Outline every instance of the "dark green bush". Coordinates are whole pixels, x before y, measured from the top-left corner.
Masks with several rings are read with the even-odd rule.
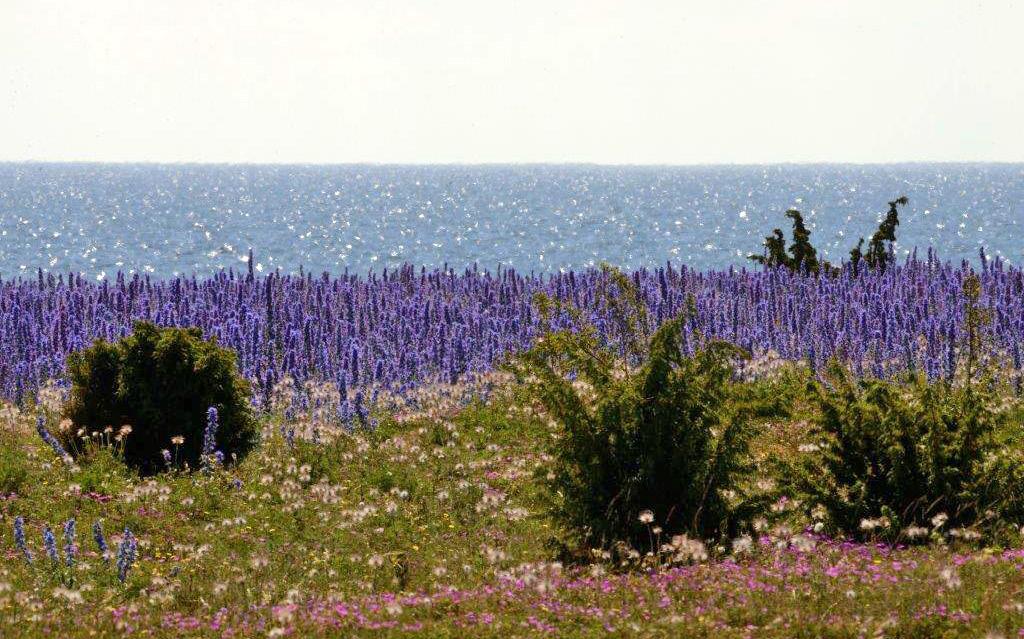
[[[974,528],[978,532],[991,532],[1004,524],[1019,523],[1024,509],[1024,461],[1017,447],[1006,446],[1004,435],[1011,432],[1008,413],[997,409],[996,399],[979,384],[956,386],[917,378],[906,384],[874,379],[854,380],[848,371],[836,364],[829,369],[828,384],[816,383],[811,387],[821,410],[814,423],[821,452],[803,457],[796,475],[799,491],[810,498],[808,503],[824,505],[832,524],[840,531],[857,536],[905,540],[926,536],[924,531]]]
[[[752,254],[748,258],[762,265],[772,268],[782,268],[801,273],[836,273],[840,270],[824,260],[819,260],[816,250],[810,242],[811,231],[806,228],[800,210],[788,209],[785,216],[793,220],[792,242],[787,250],[784,233],[778,227],[763,241],[764,251],[762,255]],[[850,252],[851,271],[855,276],[859,273],[861,261],[866,262],[871,267],[883,271],[893,263],[892,243],[896,240],[895,229],[899,225],[898,214],[898,207],[907,205],[909,201],[905,195],[889,203],[889,211],[870,240],[867,253],[863,253],[864,239],[860,238],[859,242]]]
[[[775,229],[772,235],[766,237],[764,243],[765,251],[763,255],[750,254],[749,259],[769,267],[784,267],[792,271],[818,273],[824,265],[828,271],[831,267],[827,262],[819,263],[816,250],[810,242],[810,231],[806,228],[800,211],[793,209],[789,209],[785,216],[793,220],[793,241],[789,248],[789,254],[786,250],[784,235],[781,229]]]
[[[974,533],[994,536],[1024,523],[1024,459],[1010,407],[997,396],[993,370],[981,366],[983,326],[989,321],[988,311],[980,306],[981,284],[976,275],[964,279],[965,315],[963,378],[959,384],[946,380],[930,382],[919,374],[904,383],[874,379],[854,380],[848,370],[835,362],[829,368],[828,383],[812,383],[811,389],[820,411],[815,421],[816,433],[824,442],[824,453],[805,458],[796,474],[798,490],[825,507],[837,529],[848,533],[899,540],[917,537],[925,530],[973,529]],[[891,202],[892,217],[896,207],[902,201]]]
[[[102,432],[110,426],[116,434],[124,424],[132,427],[131,434],[119,442],[126,463],[147,475],[166,468],[161,450],[173,450],[175,461],[197,468],[200,464],[208,408],[214,406],[219,414],[219,427],[216,434],[216,448],[230,460],[233,455],[244,456],[255,444],[258,432],[249,401],[249,384],[237,371],[234,352],[216,345],[215,340],[203,340],[200,328],[161,328],[147,322],[137,322],[133,334],[115,343],[98,340],[90,347],[71,355],[68,360],[68,372],[72,385],[71,396],[64,413],[74,424],[66,445],[73,455],[83,447],[75,445],[76,432],[83,428],[95,439],[110,438]],[[185,443],[175,447],[171,439],[183,435]]]
[[[582,318],[580,313],[542,296],[537,301],[545,325],[564,312],[575,318],[576,329],[548,330],[529,351],[517,357],[510,367],[532,398],[538,401],[559,426],[549,448],[554,461],[550,485],[555,518],[585,547],[606,547],[623,540],[638,548],[648,546],[651,528],[638,517],[647,509],[666,535],[686,534],[704,539],[734,532],[743,512],[736,481],[746,461],[748,422],[744,409],[731,399],[734,360],[746,355],[737,347],[718,341],[701,346],[693,357],[684,357],[681,345],[684,317],[668,321],[647,341],[639,330],[647,321],[629,278],[607,267],[608,306],[619,313],[618,324],[629,344],[604,344],[594,326]]]
[[[871,239],[867,254],[863,257],[870,267],[885,271],[886,267],[891,265],[894,260],[892,252],[892,243],[896,241],[895,230],[899,224],[898,215],[898,207],[907,205],[909,201],[906,196],[902,196],[888,203],[889,209],[884,220],[880,224],[877,230]],[[859,254],[861,243],[851,253],[851,259],[855,255],[854,251]],[[854,271],[856,272],[858,266],[854,261]]]

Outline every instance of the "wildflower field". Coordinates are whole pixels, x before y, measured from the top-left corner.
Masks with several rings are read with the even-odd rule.
[[[971,267],[941,264],[930,258],[879,272],[816,277],[777,270],[700,273],[670,268],[630,275],[648,314],[640,327],[625,328],[601,299],[608,274],[596,270],[544,278],[505,272],[499,274],[402,271],[371,278],[217,276],[207,280],[122,278],[98,284],[54,278],[0,283],[0,364],[4,398],[0,421],[0,637],[154,636],[159,637],[339,636],[992,637],[1024,636],[1024,550],[1018,525],[993,536],[952,510],[932,509],[924,519],[899,524],[886,510],[861,519],[857,531],[842,531],[817,503],[787,487],[789,469],[816,464],[828,446],[817,428],[823,411],[808,389],[830,360],[840,361],[854,378],[888,379],[914,373],[926,380],[963,384],[963,336],[975,330],[963,292]],[[708,540],[661,530],[666,513],[642,510],[633,518],[642,531],[639,544],[580,547],[565,543],[567,525],[552,507],[557,447],[567,438],[564,426],[496,364],[531,345],[543,331],[532,296],[540,290],[583,309],[583,315],[554,314],[555,329],[575,328],[582,316],[613,349],[626,329],[648,333],[683,313],[681,349],[692,354],[706,338],[725,338],[755,355],[736,371],[736,383],[756,407],[738,489],[765,507],[731,535]],[[215,457],[217,411],[210,411],[202,468],[188,469],[177,460],[182,437],[165,442],[165,472],[140,475],[122,461],[127,441],[144,435],[129,423],[86,434],[73,458],[65,448],[76,427],[61,415],[68,393],[64,358],[98,338],[129,334],[134,319],[199,328],[237,353],[239,369],[251,382],[261,437],[252,453],[236,461]],[[1020,346],[1024,329],[1024,271],[993,260],[979,268],[982,355],[971,355],[991,372],[991,413],[1000,415],[996,467],[1021,455]]]
[[[916,548],[840,541],[813,532],[813,522],[776,523],[717,550],[691,542],[623,566],[604,556],[580,565],[561,565],[548,544],[559,524],[546,518],[536,477],[550,464],[539,444],[554,435],[550,426],[510,397],[494,397],[489,405],[383,419],[374,431],[332,434],[330,443],[286,442],[281,418],[267,418],[264,444],[240,466],[205,474],[175,473],[145,480],[132,476],[104,449],[82,466],[66,467],[35,433],[33,416],[8,407],[3,422],[3,562],[0,572],[0,632],[4,637],[129,635],[148,636],[528,636],[532,635],[721,637],[800,636],[1014,636],[1024,629],[1024,551],[1008,548],[972,548],[937,527],[940,543]],[[800,454],[801,424],[765,423],[758,458]],[[34,557],[29,564],[13,535],[14,517],[24,517],[25,547]],[[128,528],[136,548],[130,568],[118,554]],[[47,525],[55,531],[55,548],[47,551],[42,532]],[[75,520],[78,534],[66,543],[63,524]],[[97,544],[94,530],[103,530],[105,544]],[[307,429],[308,417],[292,424]]]
[[[274,386],[287,375],[301,384],[308,380],[332,382],[342,390],[341,418],[347,420],[373,402],[372,394],[383,390],[400,395],[429,381],[451,382],[489,371],[507,354],[527,348],[539,332],[532,298],[542,292],[585,308],[603,334],[615,340],[618,327],[600,310],[599,299],[606,277],[597,269],[544,276],[506,271],[415,270],[412,266],[367,277],[224,273],[208,278],[151,279],[148,275],[122,275],[97,283],[72,275],[38,274],[37,278],[0,281],[0,396],[17,402],[49,379],[62,378],[67,354],[89,345],[95,338],[114,339],[130,333],[134,320],[147,320],[163,326],[195,326],[236,352],[241,373],[253,382],[256,402],[265,404]],[[803,360],[820,369],[832,356],[840,356],[859,372],[883,376],[910,369],[923,370],[931,377],[949,376],[963,330],[962,283],[973,267],[940,262],[929,252],[927,259],[911,258],[889,269],[867,271],[856,277],[812,278],[786,269],[698,271],[674,265],[634,272],[631,277],[649,311],[647,331],[682,312],[691,297],[697,312],[688,320],[687,333],[728,340],[758,356],[770,352],[788,360]],[[1024,269],[982,256],[980,275],[986,304],[994,313],[986,331],[1014,376],[1021,370],[1024,333]]]

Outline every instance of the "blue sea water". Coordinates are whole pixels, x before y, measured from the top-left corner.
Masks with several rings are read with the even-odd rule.
[[[541,271],[586,267],[604,261],[629,268],[675,262],[707,269],[749,264],[745,256],[759,250],[763,237],[778,225],[789,231],[782,213],[792,206],[804,211],[813,241],[828,260],[842,260],[860,236],[870,237],[891,199],[907,194],[911,204],[901,212],[898,253],[933,246],[944,259],[977,258],[979,246],[1016,264],[1024,260],[1024,164],[798,165],[670,167],[562,165],[413,166],[8,164],[0,164],[0,277],[74,271],[99,280],[120,270],[166,276],[180,273],[205,275],[222,268],[245,269],[250,247],[260,271],[364,272],[402,264],[492,268],[502,265]]]

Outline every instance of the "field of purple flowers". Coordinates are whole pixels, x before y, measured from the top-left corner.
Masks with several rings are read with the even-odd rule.
[[[532,300],[541,291],[591,310],[598,328],[614,341],[615,325],[602,316],[597,299],[604,277],[598,269],[539,277],[510,271],[418,271],[410,267],[366,276],[293,276],[222,273],[212,277],[160,280],[124,275],[97,283],[77,277],[39,273],[38,279],[0,281],[0,396],[17,401],[47,380],[61,377],[67,354],[90,344],[95,338],[116,339],[130,332],[133,320],[146,319],[162,325],[196,326],[237,352],[240,371],[255,384],[257,403],[265,404],[273,387],[287,375],[300,384],[308,380],[333,383],[342,389],[339,413],[348,418],[357,411],[382,389],[400,397],[421,384],[462,380],[491,370],[505,355],[527,348],[538,331]],[[964,328],[962,283],[972,267],[939,262],[930,253],[926,260],[913,257],[894,268],[859,275],[805,276],[784,270],[700,272],[671,266],[631,274],[650,311],[651,327],[683,311],[691,295],[698,311],[685,328],[687,333],[728,340],[758,355],[772,353],[788,360],[803,360],[818,368],[837,355],[859,372],[881,377],[912,369],[926,372],[931,379],[952,376]],[[987,340],[1015,380],[1021,371],[1021,344],[1024,339],[1024,269],[981,257],[982,303],[992,311]]]

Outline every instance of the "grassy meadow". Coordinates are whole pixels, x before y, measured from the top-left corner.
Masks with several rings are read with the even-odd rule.
[[[934,525],[931,544],[910,547],[837,539],[796,500],[774,495],[778,463],[813,453],[807,437],[812,408],[800,401],[799,382],[783,375],[759,390],[788,407],[757,422],[748,482],[773,499],[770,515],[755,522],[756,532],[713,547],[688,539],[663,540],[656,525],[650,527],[650,546],[623,554],[598,551],[583,557],[562,550],[560,522],[549,516],[545,478],[553,471],[547,443],[560,436],[558,427],[508,384],[482,402],[461,404],[427,392],[420,408],[379,414],[376,428],[351,432],[317,422],[318,415],[263,414],[260,447],[238,464],[203,472],[174,471],[142,479],[119,461],[116,429],[71,465],[58,458],[36,432],[36,410],[4,406],[0,431],[0,637],[150,636],[155,637],[462,636],[867,637],[1009,637],[1024,634],[1024,550],[981,546]],[[118,550],[126,527],[137,541],[136,558],[120,581]],[[15,517],[22,517],[30,563],[12,533]],[[108,551],[100,552],[92,528],[100,521]],[[64,538],[64,523],[74,518],[78,531],[69,545]],[[57,539],[52,558],[42,538],[47,525]]]

